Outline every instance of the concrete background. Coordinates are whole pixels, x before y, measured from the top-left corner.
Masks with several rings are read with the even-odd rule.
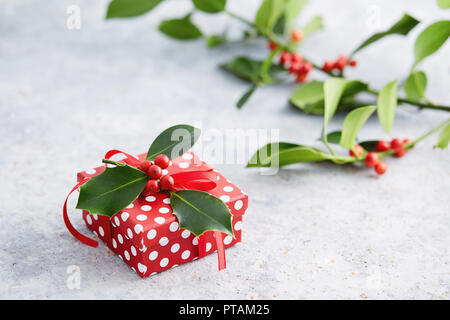
[[[218,273],[216,254],[143,280],[102,244],[96,250],[75,241],[65,228],[60,213],[65,196],[75,182],[75,172],[97,166],[106,150],[117,148],[133,153],[145,152],[157,133],[175,123],[200,123],[205,131],[216,129],[280,129],[281,140],[310,144],[320,136],[322,117],[303,115],[287,105],[287,98],[294,88],[291,83],[259,89],[242,111],[235,110],[234,104],[249,85],[221,71],[217,66],[240,53],[263,58],[267,53],[264,41],[207,50],[201,40],[182,43],[164,37],[156,28],[162,18],[181,16],[190,9],[190,1],[168,1],[149,14],[137,19],[104,21],[107,1],[47,0],[2,0],[0,5],[0,145],[2,152],[0,178],[0,299],[104,299],[152,298],[179,299],[324,299],[449,299],[450,286],[449,151],[432,150],[437,136],[426,140],[402,159],[388,159],[389,172],[377,178],[372,171],[352,166],[337,167],[330,164],[294,165],[273,176],[261,176],[257,170],[245,169],[243,164],[214,164],[219,170],[250,195],[250,206],[244,221],[244,243],[227,251],[228,269]],[[366,49],[357,56],[359,67],[348,72],[349,77],[367,80],[377,89],[395,78],[403,80],[412,64],[414,39],[426,24],[449,16],[432,1],[348,1],[314,0],[303,12],[299,20],[300,25],[316,14],[323,14],[326,30],[305,40],[301,51],[318,63],[350,51],[375,30],[370,26],[388,27],[406,11],[424,22],[406,38],[394,36]],[[449,75],[449,45],[420,65],[428,75],[428,95],[431,100],[444,104],[450,104]],[[410,106],[398,109],[393,131],[394,136],[415,138],[449,116],[445,112],[418,111]],[[198,14],[194,19],[208,34],[218,32],[228,25],[234,32],[243,26],[222,15],[209,16]],[[260,1],[229,1],[229,9],[251,18]],[[78,5],[81,9],[81,30],[69,30],[66,26],[68,5]],[[374,116],[360,134],[361,138],[387,138]],[[79,266],[81,276],[80,289],[68,289],[69,265]],[[76,210],[70,209],[70,216],[80,231],[89,235]],[[329,129],[339,128],[344,116],[336,116]],[[321,79],[321,74],[313,73],[312,78]],[[227,145],[227,152],[235,150]]]

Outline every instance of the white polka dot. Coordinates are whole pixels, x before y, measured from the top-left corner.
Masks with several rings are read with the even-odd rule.
[[[139,221],[143,221],[147,220],[148,216],[147,218],[147,215],[141,214],[139,215],[135,218]]]
[[[154,239],[157,233],[155,229],[150,230],[147,234],[147,238],[150,240]]]
[[[185,162],[182,162],[178,164],[179,167],[184,169],[189,167],[189,163]]]
[[[220,199],[225,202],[226,202],[230,201],[230,197],[226,195],[222,195],[221,197],[220,195]]]
[[[187,153],[183,154],[182,158],[186,160],[191,160],[193,157],[194,156],[190,153]]]
[[[189,250],[185,250],[182,254],[182,256],[181,254],[182,259],[188,259],[190,255],[190,251]]]
[[[169,261],[169,259],[167,258],[163,258],[160,262],[160,266],[162,267],[166,267],[168,265]]]
[[[149,260],[154,261],[158,256],[158,252],[156,251],[152,251],[149,256]]]
[[[162,172],[162,176],[164,176],[168,174],[170,172],[166,169],[163,169]]]
[[[135,256],[137,255],[137,252],[134,246],[131,246],[130,250],[131,250],[132,255]]]
[[[208,242],[206,245],[206,252],[210,251],[212,247],[212,244]]]
[[[122,220],[123,221],[125,222],[128,218],[129,217],[129,213],[127,212],[122,212],[121,216]]]
[[[224,244],[227,245],[231,243],[232,241],[232,237],[229,235],[227,235],[224,239]]]
[[[239,231],[240,230],[242,229],[242,225],[241,221],[238,221],[234,226],[235,230]]]
[[[159,212],[165,214],[169,212],[170,211],[169,208],[163,207],[159,209]]]
[[[126,260],[130,260],[130,256],[127,250],[124,251],[124,255],[126,259]]]
[[[133,238],[133,233],[131,229],[129,227],[127,230],[127,234],[130,239]]]
[[[169,229],[172,233],[173,232],[177,231],[179,226],[178,222],[172,222],[169,227]]]
[[[86,170],[85,172],[90,175],[97,173],[96,172],[96,170],[94,169],[88,169],[90,170]]]
[[[163,203],[168,204],[170,204],[170,198],[165,198],[164,200],[163,198]]]
[[[134,230],[136,234],[140,234],[138,233],[142,232],[143,228],[144,227],[140,224],[136,224],[134,227]]]
[[[117,243],[114,238],[113,240],[112,238],[112,242],[113,248],[117,248]]]
[[[154,221],[159,224],[163,224],[165,221],[166,220],[162,217],[158,217],[154,218]]]
[[[99,232],[101,236],[104,236],[104,230],[100,225],[99,230]]]
[[[138,263],[138,268],[141,273],[145,273],[147,270],[147,266],[144,265],[140,263]]]
[[[123,242],[123,238],[121,234],[118,235],[118,240],[121,245]]]
[[[235,189],[231,186],[226,186],[222,189],[226,192],[231,192]]]
[[[180,245],[177,243],[175,243],[175,244],[171,246],[171,252],[174,253],[175,253],[180,249]]]
[[[235,202],[234,207],[236,210],[240,210],[243,206],[243,201],[241,200],[239,200]]]
[[[148,196],[144,199],[148,202],[154,202],[156,199],[156,197],[152,196]]]
[[[144,211],[150,211],[151,210],[151,206],[147,205],[143,205],[142,207],[141,205],[141,210]]]
[[[119,253],[118,257],[122,260],[123,260],[123,258]]]
[[[191,233],[187,230],[183,230],[182,235],[181,233],[182,238],[186,239],[187,238],[189,237]]]
[[[169,239],[166,237],[161,237],[159,241],[159,243],[161,246],[165,246],[169,243]]]
[[[218,174],[217,176],[217,180],[220,180],[220,176]]]
[[[98,237],[98,233],[95,231],[92,232]]]
[[[120,220],[117,215],[116,217],[115,215],[114,221],[117,226],[120,226]]]
[[[198,245],[198,237],[196,237],[192,240],[192,244],[196,246]]]
[[[134,207],[134,204],[132,203],[130,204],[126,207],[126,208],[130,209]]]
[[[92,217],[95,219],[93,220],[98,220],[98,215],[97,214],[93,214]]]
[[[92,223],[92,219],[89,213],[86,217],[86,219],[89,225],[93,224]]]

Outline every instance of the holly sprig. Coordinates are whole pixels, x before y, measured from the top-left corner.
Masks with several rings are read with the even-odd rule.
[[[92,178],[80,187],[80,192],[77,205],[78,209],[86,210],[91,214],[97,214],[111,217],[125,208],[141,195],[146,196],[160,192],[170,193],[171,204],[174,214],[180,222],[180,227],[188,230],[197,236],[211,230],[221,231],[234,237],[231,222],[232,216],[228,207],[222,200],[206,192],[198,190],[184,190],[174,191],[170,189],[173,184],[171,176],[162,174],[161,165],[165,169],[169,164],[169,160],[181,156],[193,146],[200,136],[200,129],[186,124],[172,126],[160,133],[150,146],[144,161],[140,163],[138,167],[131,166],[124,162],[119,162],[108,159],[103,159],[104,163],[115,165],[112,167],[107,167],[104,172]]]

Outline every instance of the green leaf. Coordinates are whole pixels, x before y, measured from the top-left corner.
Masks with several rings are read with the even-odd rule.
[[[286,5],[285,12],[285,18],[288,23],[296,20],[299,14],[303,7],[307,4],[309,0],[289,0]]]
[[[438,141],[436,145],[435,144],[435,149],[436,147],[442,149],[443,149],[447,148],[450,140],[450,124],[448,124],[441,132],[438,138]]]
[[[146,13],[151,10],[164,0],[112,0],[109,4],[106,15],[106,19],[115,18],[125,18],[138,16]]]
[[[87,210],[92,214],[106,215],[110,217],[121,210],[126,207],[136,199],[143,190],[148,179],[147,174],[136,168],[124,164],[123,166],[119,166],[112,168],[107,168],[104,172],[97,176],[93,177],[86,183],[80,187],[80,192],[76,208]]]
[[[324,28],[322,18],[321,16],[314,16],[302,29],[303,33],[305,38],[311,34],[315,32]]]
[[[165,130],[161,133],[156,138],[151,145],[147,153],[146,160],[153,160],[157,155],[161,154],[165,154],[171,159],[177,158],[182,155],[190,149],[195,143],[198,139],[200,135],[200,129],[194,127],[189,125],[175,125]]]
[[[189,40],[198,38],[202,37],[202,33],[190,20],[190,14],[185,17],[180,19],[174,19],[162,21],[159,26],[159,30],[166,35],[173,38],[180,40]]]
[[[326,80],[324,84],[324,120],[323,124],[324,132],[326,132],[327,125],[333,116],[338,106],[340,100],[344,91],[347,81],[341,78],[331,78]]]
[[[352,149],[353,147],[358,133],[371,114],[376,110],[376,106],[367,106],[365,107],[361,107],[354,110],[349,113],[344,120],[342,128],[342,132],[340,141],[340,145],[344,148],[348,149]]]
[[[421,99],[425,97],[425,92],[427,84],[427,78],[424,72],[420,71],[413,71],[408,77],[405,82],[403,87],[406,94],[408,98],[415,101],[419,101]]]
[[[438,6],[442,9],[446,9],[450,8],[450,0],[438,0]]]
[[[206,41],[208,49],[209,48],[213,48],[221,45],[227,42],[228,40],[225,36],[221,35],[212,35],[207,37],[206,36]]]
[[[334,131],[332,132],[327,134],[327,135],[326,139],[328,143],[335,144],[339,144],[340,142],[341,137],[342,133],[341,131]],[[323,142],[323,135],[321,139]]]
[[[244,105],[249,99],[254,92],[258,87],[255,83],[248,91],[247,90],[244,94],[238,101],[236,105],[239,109],[243,107]]]
[[[209,13],[217,13],[222,11],[225,9],[226,1],[227,0],[192,0],[196,8],[202,11]]]
[[[270,32],[278,19],[284,11],[289,0],[263,0],[263,1],[257,12],[255,19],[255,26],[261,31],[265,33]]]
[[[384,129],[388,133],[390,133],[394,120],[395,116],[395,112],[397,105],[397,82],[396,80],[389,83],[380,91],[377,102],[377,109],[378,117]]]
[[[414,67],[425,58],[437,51],[446,41],[450,35],[450,20],[442,20],[434,23],[429,26],[420,33],[416,40],[414,48],[414,54],[415,58]]]
[[[360,46],[353,51],[352,55],[374,42],[379,40],[387,36],[395,34],[403,35],[407,35],[420,21],[411,16],[405,13],[402,18],[398,21],[389,29],[383,32],[376,33],[363,42]]]
[[[359,142],[358,144],[366,150],[366,151],[371,152],[375,152],[377,151],[376,146],[379,141],[380,140],[366,140],[368,141]]]
[[[323,82],[313,80],[303,85],[299,86],[297,90],[291,95],[290,101],[294,106],[306,113],[319,114],[324,114],[324,101]],[[344,91],[342,95],[343,99],[351,97],[359,93],[367,90],[368,86],[367,84],[360,81],[353,80],[355,81],[347,81]],[[344,109],[344,107],[337,109],[341,111]]]
[[[275,154],[291,148],[300,147],[303,145],[285,142],[273,142],[275,143],[270,143],[258,149],[248,162],[247,167],[257,167],[270,166],[272,154]]]
[[[246,81],[255,82],[253,83],[259,82],[260,78],[260,72],[263,62],[259,61],[246,57],[238,57],[223,65],[222,67],[226,70],[232,73],[238,77]],[[268,72],[273,81],[276,82],[280,80],[276,78],[277,73],[283,71],[283,67],[273,64],[270,67]]]
[[[173,211],[173,214],[178,218],[181,228],[185,228],[197,236],[199,236],[207,231],[214,230],[220,231],[228,234],[234,237],[231,221],[232,221],[232,216],[228,207],[222,200],[206,192],[195,190],[180,190],[182,191],[171,192],[170,198]]]

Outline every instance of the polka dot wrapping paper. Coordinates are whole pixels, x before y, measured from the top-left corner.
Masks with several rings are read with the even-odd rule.
[[[88,228],[92,230],[101,240],[142,278],[146,277],[196,259],[199,257],[199,238],[187,230],[180,228],[177,218],[172,212],[169,194],[162,192],[146,197],[140,196],[126,208],[111,217],[93,214],[83,211],[83,218]],[[248,196],[218,172],[214,170],[217,186],[207,192],[219,198],[226,203],[232,215],[232,225],[235,238],[222,233],[222,238],[225,249],[241,241],[242,227],[242,218],[248,206]],[[163,174],[173,174],[199,165],[202,161],[193,152],[189,152],[180,157],[173,160]],[[203,233],[201,240],[206,243],[205,254],[211,254],[217,250],[214,232]],[[105,166],[77,173],[78,181],[98,175],[104,171]],[[145,153],[138,156],[140,160],[145,160]]]

